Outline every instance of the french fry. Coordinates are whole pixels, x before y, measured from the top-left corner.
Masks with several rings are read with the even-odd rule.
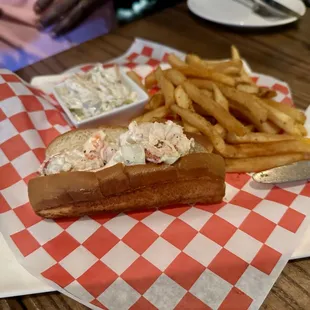
[[[240,74],[240,69],[236,67],[231,66],[233,67],[228,67],[222,70],[222,73],[227,74],[225,75],[235,76]]]
[[[303,136],[307,136],[308,134],[307,129],[304,127],[305,126],[299,123],[297,123],[296,126],[297,126],[299,130],[302,135]]]
[[[258,172],[285,165],[292,164],[292,163],[309,159],[309,154],[297,153],[293,153],[287,154],[268,156],[256,157],[251,158],[235,159],[225,159],[226,172],[236,172],[240,173],[242,172],[246,173],[253,172]]]
[[[245,135],[246,131],[245,127],[227,111],[220,105],[211,99],[201,94],[200,90],[194,85],[189,82],[183,82],[183,86],[189,97],[201,107],[210,115],[214,117],[220,124],[224,128],[237,134],[238,135]]]
[[[163,72],[160,67],[157,67],[156,71],[155,72],[156,79],[160,88],[161,88],[163,94],[165,99],[165,103],[167,107],[168,107],[174,104],[175,103],[174,94],[174,87],[172,83],[165,77]]]
[[[135,121],[140,122],[149,122],[153,120],[151,119],[162,118],[163,118],[167,116],[169,112],[169,110],[165,105],[154,110],[152,110],[139,117],[135,119]]]
[[[214,124],[214,128],[223,139],[225,139],[225,138],[227,134],[227,130],[224,129],[220,124],[216,124],[215,126]]]
[[[147,90],[143,84],[139,76],[136,72],[132,71],[128,71],[127,74],[128,78],[129,77],[139,86],[147,93],[148,93]]]
[[[165,99],[162,93],[160,92],[159,92],[155,94],[149,99],[149,102],[145,105],[145,109],[148,110],[153,110],[158,108],[159,107],[164,105],[165,103]]]
[[[221,105],[224,109],[228,111],[229,109],[229,103],[228,101],[217,86],[216,84],[213,84],[213,90],[214,98],[215,102],[216,102]]]
[[[226,73],[228,68],[235,68],[235,74],[240,74],[241,68],[242,70],[243,65],[242,61],[239,59],[240,60],[236,60],[224,61],[215,65],[212,69],[218,72]]]
[[[145,85],[146,89],[150,89],[151,88],[157,84],[156,75],[155,77],[155,72],[153,71],[147,75],[145,79]]]
[[[178,106],[179,106],[185,109],[189,109],[192,105],[192,101],[181,85],[180,85],[176,87],[175,92],[175,100]]]
[[[266,87],[259,87],[259,91],[258,96],[262,98],[269,99],[273,98],[273,97],[277,96],[277,92],[273,90]]]
[[[204,89],[208,90],[212,92],[213,90],[213,84],[215,84],[211,81],[204,79],[203,79],[192,78],[187,80],[192,83],[194,85],[200,89]]]
[[[252,80],[245,70],[243,65],[242,68],[240,72],[240,82],[242,82],[250,84],[254,84]],[[231,56],[232,60],[237,61],[242,61],[241,58],[239,51],[236,47],[237,46],[232,45],[231,48]]]
[[[240,83],[242,84],[238,84],[236,88],[240,91],[245,92],[251,94],[257,94],[259,93],[259,89],[256,85],[252,84],[248,84]]]
[[[176,86],[180,85],[184,82],[186,81],[186,77],[179,71],[175,69],[171,68],[173,69],[168,69],[165,73],[166,78]]]
[[[188,123],[187,122],[183,122],[184,131],[188,133],[199,133],[199,130]]]
[[[238,136],[232,132],[228,132],[230,133],[227,133],[225,141],[231,144],[254,143],[265,143],[279,141],[295,140],[297,138],[295,137],[290,135],[280,134],[273,134],[257,132],[252,132],[248,133],[243,136]]]
[[[172,68],[178,68],[184,66],[186,66],[186,63],[179,58],[179,57],[172,53],[171,55],[170,53],[167,60],[169,64],[170,64]]]
[[[239,51],[236,46],[232,45],[231,48],[231,59],[234,60],[241,60],[241,57]]]
[[[206,70],[208,68],[214,67],[207,64],[204,64],[204,63],[200,57],[194,54],[187,54],[185,60],[185,62],[189,65],[194,65],[192,66],[199,65],[205,65]]]
[[[271,106],[290,116],[292,118],[299,123],[304,124],[306,120],[306,118],[305,114],[301,111],[299,110],[282,103],[274,101],[274,100],[267,99],[263,101],[270,106]]]
[[[253,132],[255,128],[256,127],[252,124],[244,126],[248,129],[248,132]]]
[[[224,141],[211,124],[204,118],[198,114],[189,110],[181,108],[176,105],[172,105],[171,110],[181,116],[183,120],[184,120],[196,128],[201,132],[208,137],[211,142],[216,150],[220,153],[224,152],[225,150],[225,143]]]
[[[211,98],[212,100],[213,96],[212,92],[208,91],[210,90],[204,89],[200,89],[201,94],[206,97],[209,98]]]

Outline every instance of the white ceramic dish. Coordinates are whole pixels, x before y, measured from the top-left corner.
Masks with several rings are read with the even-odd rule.
[[[57,89],[63,86],[62,82],[53,88],[53,93],[59,103],[67,115],[71,123],[77,128],[94,126],[103,125],[126,125],[132,119],[136,117],[142,113],[144,109],[144,106],[149,96],[134,82],[129,78],[124,70],[120,68],[121,79],[125,86],[137,93],[137,100],[130,104],[124,105],[98,115],[79,121],[77,120],[67,107]],[[113,70],[113,68],[109,68],[108,70]]]
[[[261,28],[278,26],[288,24],[297,21],[297,17],[284,17],[286,18],[278,17],[263,17],[255,13],[251,8],[252,4],[251,0],[188,0],[187,4],[190,11],[196,15],[204,19],[217,23],[230,26],[239,27]],[[277,1],[293,10],[302,16],[306,13],[306,8],[304,4],[301,0],[277,0]]]

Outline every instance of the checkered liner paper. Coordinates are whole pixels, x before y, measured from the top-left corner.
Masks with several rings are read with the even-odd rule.
[[[22,265],[32,274],[47,281],[52,287],[92,308],[115,309],[258,309],[298,244],[308,224],[307,218],[310,214],[310,183],[301,183],[290,186],[273,186],[254,183],[248,174],[228,174],[226,180],[227,189],[224,201],[218,205],[175,206],[167,207],[157,211],[151,210],[121,214],[102,214],[88,217],[57,220],[44,220],[34,214],[29,203],[27,193],[27,183],[35,174],[44,157],[44,150],[52,139],[71,128],[54,98],[32,87],[8,70],[0,71],[0,228],[5,238]],[[168,54],[173,51],[183,58],[184,53],[150,42],[137,39],[125,55],[110,62],[126,66],[134,70],[143,78],[160,63],[164,63]],[[278,100],[291,105],[290,92],[287,85],[270,77],[253,74],[259,85],[268,86],[278,91]]]

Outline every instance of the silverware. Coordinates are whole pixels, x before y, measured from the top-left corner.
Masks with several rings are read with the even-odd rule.
[[[310,179],[310,161],[302,161],[290,165],[278,167],[254,174],[253,177],[254,180],[260,183],[281,183],[297,181],[306,180]]]
[[[262,6],[269,10],[273,13],[276,14],[282,14],[298,18],[303,17],[299,13],[282,4],[282,3],[275,0],[253,0],[254,2],[260,6]]]

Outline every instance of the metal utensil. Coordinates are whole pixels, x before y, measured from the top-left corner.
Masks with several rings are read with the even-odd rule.
[[[310,161],[302,161],[290,165],[278,167],[254,174],[253,177],[254,180],[260,183],[273,183],[271,184],[306,180],[310,179]]]
[[[298,18],[302,17],[299,13],[293,10],[279,2],[275,0],[253,0],[255,3],[259,5],[264,7],[275,14],[282,14],[293,17]]]

